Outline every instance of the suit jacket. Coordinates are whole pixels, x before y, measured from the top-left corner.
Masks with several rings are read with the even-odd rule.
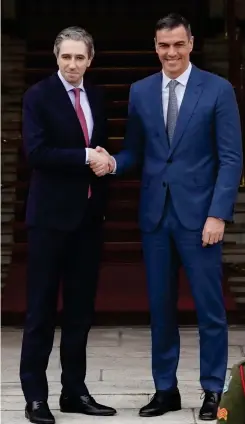
[[[39,82],[26,91],[23,101],[23,132],[24,146],[28,163],[32,169],[32,173],[27,204],[26,220],[27,226],[36,226],[64,230],[73,230],[79,226],[86,210],[88,202],[88,185],[92,187],[91,210],[95,219],[102,221],[105,207],[107,187],[107,178],[99,178],[94,175],[89,166],[85,164],[86,158],[84,135],[75,110],[65,89],[56,72],[51,76]],[[89,100],[94,122],[93,132],[90,145],[94,149],[97,145],[105,146],[107,136],[105,110],[102,93],[99,89],[84,82],[84,86]]]
[[[142,164],[142,173],[140,207],[140,226],[143,231],[149,232],[154,230],[160,221],[163,213],[167,190],[169,188],[174,206],[182,225],[191,230],[202,228],[205,220],[209,216],[232,220],[233,209],[237,194],[242,170],[242,144],[240,120],[237,104],[233,88],[227,80],[208,72],[202,71],[193,65],[179,113],[174,134],[170,147],[164,123],[162,100],[162,72],[150,76],[133,84],[130,91],[128,124],[124,144],[124,148],[115,158],[117,162],[117,173],[121,173],[141,160]]]

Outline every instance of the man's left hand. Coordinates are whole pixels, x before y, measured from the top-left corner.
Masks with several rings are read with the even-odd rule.
[[[218,218],[212,217],[208,217],[204,226],[202,237],[203,246],[212,245],[222,240],[224,235],[225,224],[224,220]]]

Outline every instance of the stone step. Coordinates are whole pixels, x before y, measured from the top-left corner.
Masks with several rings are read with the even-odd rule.
[[[11,58],[17,55],[23,56],[26,52],[26,48],[25,44],[16,44],[6,43],[2,42],[2,51],[5,58],[9,58],[10,61],[11,59]]]
[[[4,266],[6,267],[2,267],[1,272],[1,290],[3,290],[6,285],[6,281],[5,281],[8,275],[8,271],[9,267],[7,266],[8,267]]]
[[[10,94],[3,94],[2,97],[2,103],[7,103],[5,104],[12,103],[20,103],[21,106],[22,98],[20,95]]]
[[[8,166],[12,163],[15,168],[15,172],[16,172],[17,164],[18,154],[17,152],[13,153],[3,153],[2,151],[1,163],[3,168],[4,165]]]
[[[1,132],[2,139],[3,139],[7,140],[5,142],[6,145],[8,142],[9,146],[12,142],[13,139],[15,144],[16,144],[16,141],[20,146],[21,142],[21,133],[20,129],[17,130],[12,128],[4,129],[2,127]]]
[[[237,203],[240,203],[245,204],[245,190],[241,191],[239,191],[237,198]]]
[[[20,108],[19,111],[14,111],[9,112],[3,109],[2,110],[2,122],[15,121],[20,121],[22,118],[22,112]]]
[[[25,41],[23,39],[19,38],[16,37],[5,33],[5,34],[2,35],[2,45],[3,43],[7,45],[9,44],[14,45],[21,45],[25,44]]]
[[[245,286],[236,286],[232,285],[230,286],[232,291],[232,292],[237,293],[245,293]]]
[[[233,224],[228,224],[225,230],[227,234],[228,233],[244,233],[245,231],[245,224],[243,223],[231,223]]]
[[[4,203],[3,205],[2,203],[1,211],[2,215],[4,212],[5,214],[8,213],[12,213],[15,209],[15,204],[13,203],[7,203],[9,204]]]
[[[229,264],[243,264],[244,262],[245,248],[243,252],[244,253],[228,254],[223,253],[222,259],[224,263]]]
[[[2,231],[1,242],[4,245],[11,245],[12,247],[13,239],[13,234],[3,234],[3,233]]]
[[[237,203],[235,206],[235,212],[241,213],[239,212],[245,212],[245,203]]]
[[[13,140],[8,141],[4,139],[2,139],[2,154],[14,154],[19,152],[19,146],[20,140],[19,139]]]
[[[12,182],[10,183],[17,181],[17,177],[16,173],[13,172],[13,173],[4,172],[2,175],[2,181],[3,185],[4,183],[8,183]]]
[[[238,255],[240,251],[242,253],[245,249],[245,243],[240,243],[242,244],[226,244],[223,249],[224,252],[227,253],[231,253],[231,254],[235,252],[238,252]]]
[[[1,216],[1,221],[2,225],[6,223],[8,223],[12,222],[15,216],[14,211],[13,213],[9,212],[5,214],[3,212]]]
[[[21,115],[22,113],[21,100],[17,102],[19,103],[15,103],[10,101],[4,102],[2,100],[2,113],[17,113]]]
[[[20,88],[24,91],[25,85],[24,79],[25,77],[23,72],[23,74],[18,73],[16,76],[16,74],[6,73],[2,73],[2,86],[5,87],[9,87],[13,89]]]
[[[245,233],[225,233],[224,236],[224,242],[227,243],[239,243],[237,244],[245,243]]]
[[[10,89],[15,90],[15,89],[19,89],[23,93],[25,89],[24,80],[24,78],[14,79],[11,78],[11,75],[7,76],[9,77],[4,77],[4,75],[2,75],[2,87],[3,91]]]
[[[25,66],[26,58],[26,52],[23,56],[23,53],[16,52],[16,53],[9,55],[5,48],[5,50],[3,51],[2,60],[2,67],[5,67],[5,64],[14,64],[14,65],[19,63]]]
[[[13,71],[15,72],[2,72],[2,85],[5,87],[22,87],[23,93],[25,90],[25,72],[17,72]]]
[[[20,38],[18,38],[12,35],[6,33],[2,35],[2,45],[14,45],[18,46],[20,45],[24,45],[26,44],[24,40]]]
[[[7,174],[17,174],[17,168],[15,163],[8,163],[10,164],[6,164],[4,167],[4,172],[2,173]],[[11,154],[10,156],[12,156]]]
[[[13,223],[11,222],[5,222],[7,223],[3,223],[2,228],[2,235],[7,235],[5,236],[13,234]]]
[[[229,277],[229,281],[232,285],[234,282],[234,285],[240,283],[244,284],[245,287],[245,275],[243,276],[233,276]]]
[[[16,199],[16,197],[15,192],[13,193],[3,193],[1,194],[1,198],[2,208],[4,205],[13,204],[14,204]]]
[[[3,203],[14,202],[16,197],[16,191],[15,187],[10,187],[8,188],[3,188],[1,192],[1,195],[2,199],[1,199]]]
[[[18,120],[14,121],[14,120],[10,122],[11,121],[4,122],[4,120],[2,120],[2,133],[8,132],[13,134],[13,131],[16,131],[16,135],[18,130],[18,137],[20,134],[21,126],[21,122]]]
[[[13,60],[12,58],[6,59],[6,57],[4,61],[2,61],[2,75],[4,75],[7,73],[14,73],[14,77],[18,76],[16,75],[21,75],[25,73],[25,64],[22,57],[22,60]]]
[[[241,304],[244,305],[245,303],[245,297],[238,297],[237,296],[236,301],[240,306]]]
[[[235,224],[241,224],[241,223],[245,224],[245,212],[241,212],[239,213],[235,213],[234,216],[234,220]]]
[[[10,86],[6,87],[3,82],[2,85],[2,94],[7,95],[18,95],[23,96],[23,93],[27,87],[24,85],[20,87],[12,87]]]
[[[8,253],[7,253],[3,251],[3,247],[1,253],[1,261],[2,265],[3,265],[7,266],[11,264],[12,260],[12,255],[11,250],[10,248]],[[6,247],[5,248],[6,250]]]

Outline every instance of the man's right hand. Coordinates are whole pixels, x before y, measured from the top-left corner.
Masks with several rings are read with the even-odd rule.
[[[110,173],[114,171],[116,165],[115,160],[105,149],[99,146],[98,145],[91,155],[91,158],[89,158],[90,166],[94,173],[98,176],[102,176],[108,173]],[[103,157],[107,164],[107,167],[104,166],[104,161],[102,165],[101,161],[102,157]]]

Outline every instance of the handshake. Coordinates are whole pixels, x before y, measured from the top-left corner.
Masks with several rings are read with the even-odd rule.
[[[103,148],[97,145],[96,149],[88,148],[88,159],[89,165],[93,172],[99,177],[103,176],[114,171],[116,167],[116,162],[114,158]]]

